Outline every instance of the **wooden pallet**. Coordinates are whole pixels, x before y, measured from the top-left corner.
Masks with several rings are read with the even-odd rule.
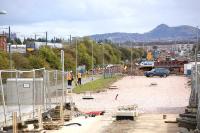
[[[68,121],[72,119],[71,118],[70,116],[64,116],[64,121]],[[59,117],[52,117],[53,122],[54,121],[61,120],[61,118]]]
[[[43,128],[38,128],[40,129],[35,129],[31,130],[25,129],[20,132],[27,133],[42,133],[43,132]]]
[[[44,122],[43,124],[43,128],[46,130],[59,130],[61,128],[62,124],[62,122],[60,121],[50,121],[48,122]]]

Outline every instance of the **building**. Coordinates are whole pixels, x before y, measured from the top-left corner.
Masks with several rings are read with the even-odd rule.
[[[194,45],[195,44],[178,44],[178,47],[180,51],[191,51],[193,49]]]
[[[6,51],[7,45],[7,39],[5,35],[0,35],[0,50]]]
[[[139,46],[135,46],[135,48],[143,48],[149,50],[153,50],[153,47],[156,46],[158,47],[156,48],[160,51],[168,51],[166,52],[173,51],[191,51],[193,48],[194,44],[188,44],[190,43],[186,44],[169,44],[155,45],[148,45],[142,46],[144,45]]]
[[[33,52],[31,51],[37,50],[41,47],[44,46],[48,46],[52,48],[63,48],[63,44],[59,43],[52,43],[46,42],[48,43],[44,42],[30,42],[26,44],[26,50],[29,52]]]
[[[7,52],[16,53],[26,53],[26,45],[11,45],[7,46]]]

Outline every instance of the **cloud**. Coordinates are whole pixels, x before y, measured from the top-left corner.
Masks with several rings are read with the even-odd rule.
[[[173,26],[185,24],[195,26],[200,23],[200,19],[198,14],[200,11],[199,4],[200,6],[200,0],[166,0],[168,1],[162,0],[108,0],[104,1],[100,0],[56,0],[52,1],[46,0],[1,0],[0,9],[8,11],[8,15],[0,15],[0,25],[12,25],[13,30],[24,32],[49,31],[53,34],[65,36],[67,34],[82,35],[86,35],[99,33],[112,32],[137,32],[141,33],[146,32],[150,30],[156,26],[161,23],[165,23]]]

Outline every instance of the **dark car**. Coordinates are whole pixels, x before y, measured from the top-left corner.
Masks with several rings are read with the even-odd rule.
[[[170,71],[168,69],[164,68],[154,68],[156,69],[152,69],[151,71],[147,71],[143,74],[147,77],[151,77],[156,76],[165,77],[169,76]]]

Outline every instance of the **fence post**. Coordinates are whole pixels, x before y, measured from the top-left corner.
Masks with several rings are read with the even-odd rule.
[[[60,106],[60,117],[62,124],[63,126],[64,124],[64,116],[63,107],[63,103],[61,101]]]
[[[17,112],[13,112],[12,115],[12,119],[13,129],[13,133],[17,133]]]
[[[45,112],[47,108],[47,104],[46,93],[46,71],[44,68],[43,75],[43,102],[44,110]]]
[[[33,102],[32,100],[33,106],[33,119],[35,116],[35,70],[33,70],[33,100],[32,98]]]
[[[21,102],[20,95],[19,91],[18,82],[19,75],[17,74],[19,74],[17,70],[16,73],[16,81],[17,95],[18,105],[19,117],[21,121],[21,116],[22,118],[21,113]]]
[[[4,117],[5,125],[7,125],[6,113],[5,104],[5,100],[4,91],[2,79],[2,72],[0,70],[0,77],[1,89],[2,99],[3,105]]]
[[[58,89],[57,87],[58,81],[58,71],[56,69],[55,73],[56,71],[56,78],[55,76],[56,80],[55,82],[56,90],[56,105],[58,102],[58,91],[57,93]]]

